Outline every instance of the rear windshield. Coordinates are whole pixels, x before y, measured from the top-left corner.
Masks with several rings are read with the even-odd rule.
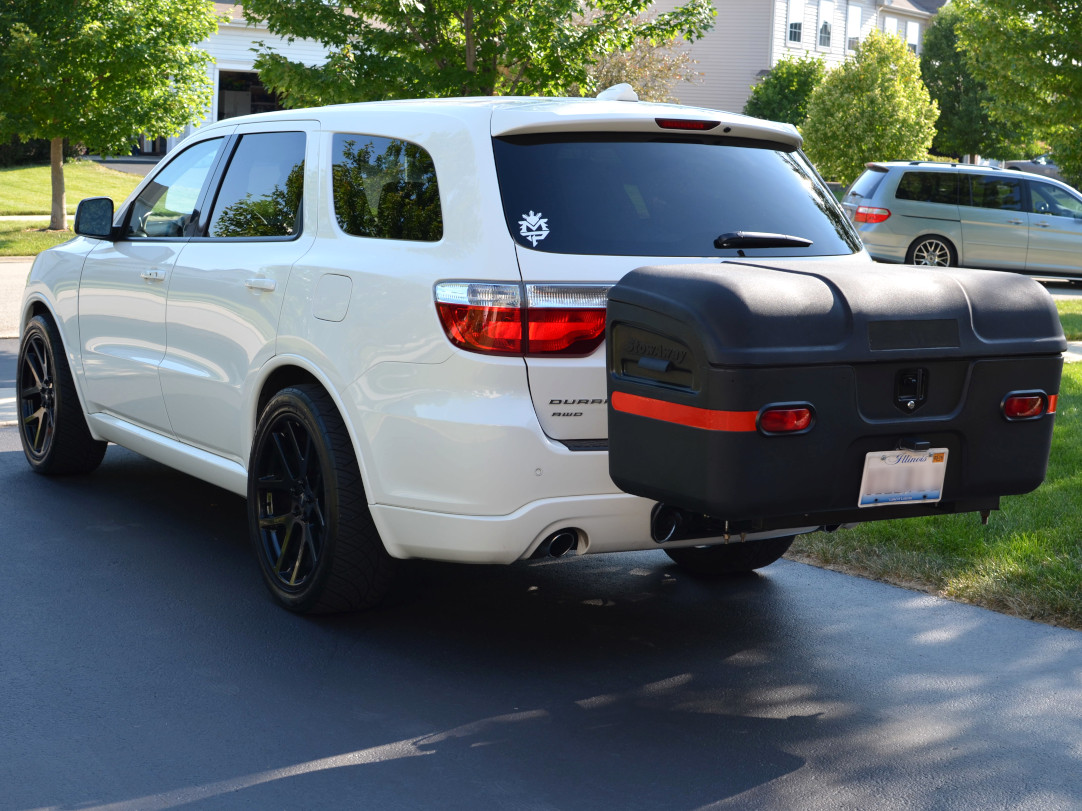
[[[853,197],[866,199],[872,197],[880,185],[887,175],[886,170],[869,168],[852,184],[847,193],[847,197]]]
[[[580,135],[576,136],[519,136],[494,139],[494,150],[507,225],[519,246],[554,253],[595,255],[684,256],[737,256],[736,248],[714,248],[717,236],[738,231],[782,234],[812,240],[811,247],[743,247],[741,256],[818,256],[850,254],[860,250],[860,242],[834,199],[800,152],[788,152],[754,142],[712,139]]]

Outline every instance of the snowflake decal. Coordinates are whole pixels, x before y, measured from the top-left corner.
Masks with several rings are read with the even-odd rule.
[[[531,210],[528,214],[522,215],[524,217],[519,221],[520,229],[520,234],[530,241],[535,248],[537,243],[549,234],[549,228],[547,222],[547,218],[543,217],[541,212],[536,213]]]

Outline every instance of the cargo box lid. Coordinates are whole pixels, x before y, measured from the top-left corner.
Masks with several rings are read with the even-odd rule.
[[[637,326],[682,342],[713,366],[750,366],[873,361],[884,359],[1059,354],[1067,347],[1053,299],[1038,282],[1025,276],[995,271],[880,265],[855,266],[828,261],[734,261],[709,264],[639,267],[622,278],[609,293],[610,324]]]

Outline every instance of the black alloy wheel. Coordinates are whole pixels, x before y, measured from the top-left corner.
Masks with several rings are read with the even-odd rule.
[[[266,582],[272,593],[284,606],[296,612],[328,613],[366,608],[378,602],[390,588],[394,562],[387,553],[372,522],[348,432],[328,395],[316,385],[302,385],[283,390],[273,397],[264,410],[255,437],[249,471],[248,509],[251,540]]]
[[[40,315],[30,320],[23,332],[16,369],[16,384],[20,439],[26,458],[35,471],[45,474],[88,473],[100,465],[107,446],[106,442],[95,440],[90,433],[81,407],[61,340],[54,324],[48,316]]]

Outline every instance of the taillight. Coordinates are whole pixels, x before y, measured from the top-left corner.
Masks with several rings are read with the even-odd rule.
[[[437,310],[446,334],[453,344],[469,351],[494,354],[537,355],[585,355],[595,350],[604,340],[605,321],[608,285],[564,284],[531,284],[523,287],[516,284],[477,282],[445,282],[437,285],[435,292]]]
[[[706,131],[714,129],[720,125],[720,121],[686,119],[664,118],[658,118],[654,120],[660,128],[667,129],[697,131]]]
[[[883,222],[891,216],[891,212],[885,208],[869,206],[859,206],[855,212],[854,221],[860,223],[867,223],[874,224]]]
[[[810,404],[788,404],[768,406],[761,410],[758,416],[757,427],[760,432],[766,434],[787,434],[800,433],[810,430],[813,422],[814,412]]]
[[[1007,420],[1014,421],[1035,419],[1053,411],[1055,407],[1050,407],[1049,397],[1043,392],[1016,392],[1008,395],[1002,403],[1002,411]]]

